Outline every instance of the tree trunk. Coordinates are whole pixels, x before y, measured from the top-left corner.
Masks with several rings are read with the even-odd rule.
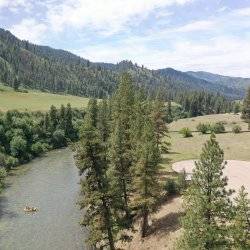
[[[147,232],[148,228],[148,212],[146,209],[143,213],[141,227],[141,236],[142,238],[146,237]]]

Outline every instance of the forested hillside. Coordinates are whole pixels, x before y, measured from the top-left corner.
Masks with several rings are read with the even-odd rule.
[[[191,76],[201,79],[218,84],[226,86],[231,88],[235,88],[239,90],[242,94],[250,85],[250,78],[234,77],[220,75],[202,71],[195,72],[193,71],[192,71],[185,72]]]
[[[185,73],[171,69],[151,70],[128,61],[123,61],[117,64],[105,63],[94,63],[66,51],[54,49],[46,46],[40,46],[32,44],[26,41],[22,41],[17,38],[8,31],[0,28],[0,81],[17,89],[21,84],[23,87],[56,93],[64,93],[81,96],[102,98],[110,95],[116,89],[119,76],[124,72],[129,72],[132,76],[137,85],[142,86],[151,93],[153,93],[160,88],[166,93],[166,99],[176,99],[183,91],[187,92],[194,91],[207,91],[215,93],[219,92],[221,94],[234,99],[242,98],[243,94],[237,89],[210,82],[202,79],[196,78]]]

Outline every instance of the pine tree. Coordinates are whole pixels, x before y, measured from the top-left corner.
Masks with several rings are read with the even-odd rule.
[[[133,168],[134,177],[133,178],[133,186],[135,194],[134,193],[133,204],[137,210],[137,214],[142,218],[141,227],[141,236],[144,237],[146,236],[148,228],[148,218],[150,213],[155,211],[157,207],[157,202],[159,197],[161,193],[161,187],[159,181],[159,172],[160,168],[159,164],[160,160],[160,153],[159,148],[157,142],[157,137],[154,131],[154,125],[148,115],[147,120],[144,120],[144,125],[142,131],[142,135],[140,139],[137,143],[137,155],[138,159]]]
[[[100,132],[104,142],[107,142],[109,136],[110,130],[110,120],[111,120],[109,107],[108,106],[107,99],[106,101],[105,99],[101,101],[99,105],[98,112],[97,122],[97,126]]]
[[[222,172],[225,166],[223,162],[224,154],[213,134],[212,133],[210,140],[206,142],[202,150],[199,161],[195,163],[196,167],[193,172],[191,184],[187,190],[184,197],[184,207],[186,210],[186,214],[182,220],[182,224],[184,229],[184,233],[181,241],[183,249],[222,249],[219,247],[226,247],[228,236],[228,223],[230,218],[231,204],[229,197],[231,193],[230,191],[226,191],[227,183],[227,178],[224,177]]]
[[[63,130],[65,130],[65,106],[63,105],[61,105],[59,114],[59,118],[60,128]]]
[[[130,215],[129,202],[131,190],[131,173],[130,169],[132,164],[132,141],[133,141],[131,131],[134,111],[134,89],[131,77],[129,74],[123,74],[121,77],[121,81],[117,91],[114,96],[112,104],[112,124],[113,130],[110,136],[110,148],[109,152],[111,164],[112,171],[114,172],[113,182],[113,186],[117,188],[117,193],[122,197],[123,209],[126,214],[127,219],[129,222]]]
[[[250,130],[250,88],[249,86],[246,97],[244,100],[242,112],[242,118],[246,121],[244,122],[248,123],[248,130]]]
[[[58,121],[58,116],[56,107],[53,105],[52,105],[49,112],[50,122],[51,128],[51,132],[53,132],[57,129]]]
[[[168,152],[168,149],[170,145],[165,139],[166,139],[168,130],[166,125],[165,118],[165,108],[164,101],[159,98],[157,98],[153,103],[152,113],[151,114],[154,126],[155,133],[156,135],[157,145],[162,153],[164,153]]]
[[[250,201],[248,198],[248,194],[245,190],[245,186],[242,186],[239,192],[237,197],[235,199],[235,204],[234,208],[235,214],[233,220],[232,233],[233,243],[237,250],[238,249],[250,249]]]
[[[90,98],[88,105],[88,109],[89,111],[87,115],[90,116],[90,119],[92,122],[93,123],[92,126],[97,127],[98,111],[98,107],[97,100],[93,98],[91,100]]]
[[[89,235],[88,242],[95,247],[100,248],[108,245],[111,250],[115,250],[114,241],[114,235],[116,231],[114,225],[114,221],[112,215],[112,197],[110,197],[109,186],[106,173],[108,165],[106,151],[106,147],[104,147],[102,138],[100,133],[94,125],[97,119],[96,106],[95,100],[90,100],[88,107],[88,113],[84,119],[84,123],[81,129],[80,141],[76,147],[76,163],[79,169],[80,175],[82,175],[81,183],[82,199],[80,203],[82,209],[84,209],[84,216],[83,225],[87,226],[89,230]]]
[[[171,123],[173,120],[172,113],[172,109],[171,100],[168,100],[167,104],[166,121],[167,123]]]
[[[77,135],[72,122],[73,116],[71,106],[68,102],[65,112],[65,116],[64,120],[66,121],[64,121],[65,127],[65,133],[66,137],[72,140],[76,139]]]

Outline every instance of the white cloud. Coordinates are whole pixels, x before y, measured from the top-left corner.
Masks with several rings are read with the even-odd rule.
[[[186,32],[201,31],[213,29],[216,25],[216,22],[214,21],[204,20],[200,20],[202,21],[196,21],[192,22],[180,27],[174,29],[173,31],[178,32]]]
[[[27,18],[29,19],[24,19],[18,24],[12,26],[10,30],[11,32],[19,38],[21,39],[28,40],[34,43],[40,43],[43,37],[46,30],[47,30],[47,26],[46,25],[42,23],[38,23],[35,19],[31,18]]]
[[[63,30],[65,26],[72,26],[78,28],[90,28],[101,31],[107,31],[111,34],[123,29],[125,24],[130,24],[132,20],[134,25],[136,25],[136,21],[138,22],[149,15],[150,12],[159,8],[163,8],[171,5],[178,4],[184,4],[195,0],[125,0],[104,0],[65,0],[62,4],[55,6],[51,6],[47,14],[47,17],[54,30],[59,31]]]
[[[250,16],[250,7],[248,8],[243,8],[235,10],[234,13],[235,14],[239,16],[246,17]]]
[[[83,57],[88,58],[93,61],[111,62],[115,63],[124,59],[128,59],[139,64],[143,64],[152,69],[156,69],[166,67],[172,67],[183,71],[192,70],[203,70],[227,75],[249,77],[250,75],[250,39],[243,40],[236,37],[220,36],[201,42],[184,40],[186,41],[172,42],[172,48],[159,49],[150,47],[136,39],[130,38],[116,45],[102,45],[85,47],[85,49],[74,52]]]
[[[29,11],[30,11],[33,5],[31,0],[0,0],[0,10],[4,8],[7,8],[12,11],[15,12],[19,9],[17,8],[22,8],[22,10]]]

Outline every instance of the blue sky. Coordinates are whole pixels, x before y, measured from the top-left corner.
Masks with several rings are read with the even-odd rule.
[[[115,63],[125,59],[142,64],[151,69],[170,67],[184,71],[191,70],[203,70],[228,75],[250,77],[250,0],[59,0],[0,0],[0,26],[9,30],[18,37],[36,43],[62,49],[68,50],[92,61],[111,62]]]

